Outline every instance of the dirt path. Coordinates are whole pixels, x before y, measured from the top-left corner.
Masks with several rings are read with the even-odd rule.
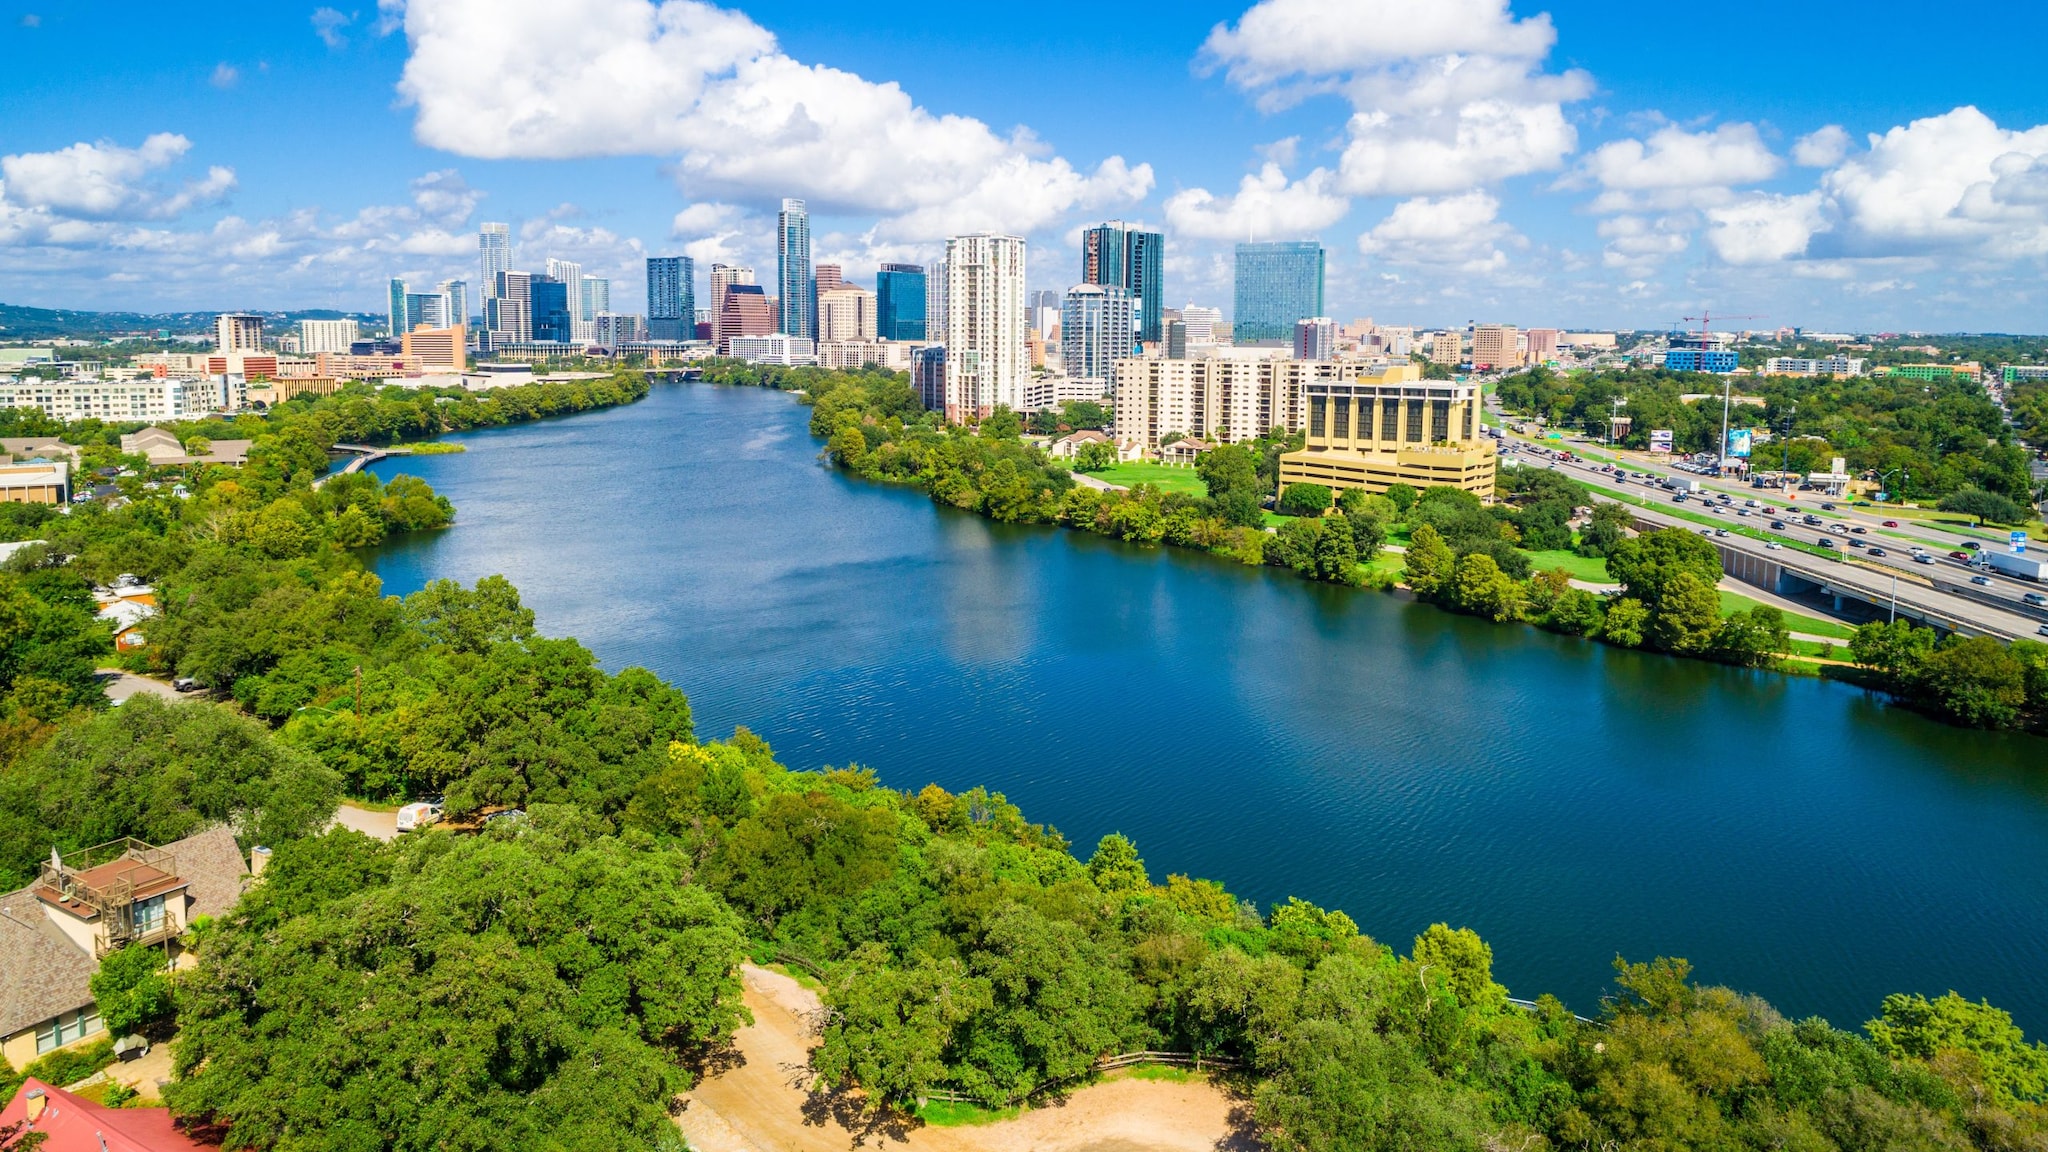
[[[1241,1100],[1210,1084],[1121,1079],[1093,1085],[1006,1122],[972,1127],[934,1128],[909,1121],[876,1125],[862,1120],[852,1102],[839,1095],[814,1096],[805,1091],[812,1022],[820,1009],[818,998],[787,976],[749,965],[743,970],[745,1002],[757,1021],[735,1034],[736,1059],[729,1065],[712,1071],[689,1097],[678,1122],[692,1147],[700,1152],[841,1152],[862,1147],[904,1152],[1251,1152],[1262,1147],[1251,1134]]]

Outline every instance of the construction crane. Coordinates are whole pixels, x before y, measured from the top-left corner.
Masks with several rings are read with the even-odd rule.
[[[1718,456],[1718,472],[1724,474],[1728,471],[1729,429],[1732,395],[1732,376],[1724,375],[1724,402],[1723,427]],[[1701,315],[1682,317],[1685,323],[1697,322],[1700,326],[1698,337],[1702,368],[1705,362],[1705,352],[1710,339],[1710,325],[1713,318],[1710,309],[1702,309]],[[1740,315],[1723,315],[1720,319],[1752,319],[1767,318],[1759,314],[1744,314]]]

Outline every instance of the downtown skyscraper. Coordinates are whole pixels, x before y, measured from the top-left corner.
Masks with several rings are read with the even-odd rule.
[[[1261,344],[1291,345],[1297,321],[1324,315],[1325,252],[1319,242],[1312,241],[1239,242],[1235,248],[1233,342],[1240,345]]]
[[[650,338],[657,340],[687,340],[695,337],[694,260],[687,256],[658,256],[646,258],[648,322]],[[714,285],[713,308],[718,306],[718,285]]]
[[[1162,339],[1164,236],[1160,232],[1135,229],[1120,221],[1112,221],[1084,230],[1082,240],[1082,283],[1121,287],[1133,298],[1139,339],[1149,344]]]
[[[945,258],[945,407],[948,420],[964,421],[984,419],[997,405],[1023,412],[1025,387],[1031,376],[1026,299],[1026,243],[1021,237],[982,233],[949,238]]]
[[[779,329],[784,334],[816,340],[815,283],[811,257],[811,238],[807,211],[803,199],[783,199],[778,217],[777,240],[779,308]]]

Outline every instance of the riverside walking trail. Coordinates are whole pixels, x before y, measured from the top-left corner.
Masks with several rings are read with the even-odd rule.
[[[808,1061],[822,1007],[817,995],[783,973],[747,964],[743,969],[744,1001],[755,1022],[736,1031],[732,1051],[708,1067],[676,1119],[685,1137],[697,1152],[843,1152],[859,1148],[899,1149],[903,1152],[1251,1152],[1263,1148],[1252,1128],[1249,1102],[1208,1081],[1112,1079],[1046,1099],[1012,1119],[971,1126],[935,1127],[897,1114],[863,1117],[857,1095],[834,1091],[811,1094]]]

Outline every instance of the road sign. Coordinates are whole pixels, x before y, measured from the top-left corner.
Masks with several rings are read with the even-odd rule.
[[[2010,546],[2012,553],[2021,554],[2025,553],[2028,540],[2028,533],[2018,530],[2013,530],[2010,534]]]
[[[1649,448],[1651,452],[1660,453],[1671,453],[1673,445],[1673,434],[1671,429],[1653,429],[1650,434]]]

